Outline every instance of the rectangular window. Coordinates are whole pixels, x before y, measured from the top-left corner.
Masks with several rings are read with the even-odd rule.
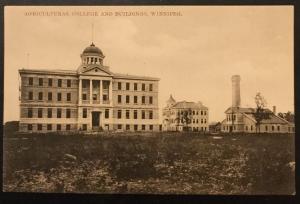
[[[62,87],[62,79],[58,79],[58,87]]]
[[[82,94],[82,100],[87,100],[87,94]]]
[[[32,108],[28,108],[28,118],[32,118],[33,116],[33,112]]]
[[[153,97],[151,95],[149,98],[149,104],[153,104]]]
[[[137,83],[134,83],[134,90],[135,90],[139,89],[138,88],[137,89],[138,85]]]
[[[52,92],[48,92],[48,101],[52,101]]]
[[[104,94],[103,97],[103,101],[107,101],[108,99],[108,95]]]
[[[82,130],[86,131],[87,129],[87,124],[83,124],[82,126]]]
[[[28,131],[31,131],[32,129],[32,124],[28,124],[27,127]]]
[[[277,126],[277,130],[280,131],[280,126]]]
[[[134,110],[134,119],[135,119],[139,118],[137,116],[137,110]]]
[[[153,111],[149,111],[149,119],[153,119]]]
[[[47,124],[47,130],[52,130],[52,124]]]
[[[71,118],[71,110],[70,109],[66,109],[66,118]]]
[[[61,93],[57,93],[57,101],[61,101]]]
[[[126,119],[130,119],[130,111],[128,110],[126,110]]]
[[[126,126],[126,130],[130,130],[130,125],[128,123]]]
[[[57,110],[57,118],[61,118],[62,110],[63,109],[59,108]]]
[[[66,130],[70,130],[71,128],[70,124],[67,124],[66,126]]]
[[[120,95],[118,95],[118,103],[122,103],[122,96]]]
[[[38,96],[38,100],[43,100],[43,92],[39,92]]]
[[[126,90],[130,90],[130,83],[126,83]]]
[[[94,101],[97,100],[97,94],[93,94],[93,99]]]
[[[127,104],[130,103],[130,96],[128,95],[126,95],[126,102]]]
[[[33,92],[29,92],[28,99],[29,100],[33,100]]]
[[[149,125],[149,128],[152,132],[153,128],[153,125]]]
[[[145,112],[146,111],[142,110],[142,119],[145,119]]]
[[[120,82],[118,82],[118,90],[122,90],[122,83]]]
[[[82,80],[82,88],[87,88],[89,83],[89,80]]]
[[[71,101],[71,93],[67,93],[67,101]]]
[[[122,111],[120,110],[118,110],[118,116],[117,114],[118,119],[122,118]]]
[[[71,80],[69,78],[67,81],[67,87],[71,87]]]
[[[153,91],[153,84],[149,84],[149,91]]]
[[[142,130],[145,130],[145,125],[142,125]]]
[[[268,126],[265,126],[265,131],[268,131]]]
[[[105,109],[105,117],[106,119],[109,118],[109,109]]]
[[[118,124],[117,127],[120,131],[122,128],[122,124]]]
[[[138,129],[138,125],[134,125],[134,130],[137,131]]]
[[[146,84],[142,83],[142,91],[145,91],[145,85]]]
[[[85,108],[83,108],[83,118],[87,118],[87,109]]]
[[[57,124],[56,129],[58,131],[62,130],[61,129],[61,124]]]
[[[201,111],[201,115],[203,115],[203,111]],[[230,121],[230,118],[229,119]]]
[[[30,77],[28,79],[28,85],[32,86],[33,84],[33,79],[34,78]]]
[[[134,96],[134,103],[137,104],[138,103],[138,99],[137,96]]]
[[[145,104],[145,96],[142,96],[142,104]]]
[[[47,111],[48,109],[47,114],[48,119],[49,118],[52,118],[52,108],[48,108]]]
[[[51,87],[52,87],[52,80],[53,82],[52,78],[49,78],[48,81],[48,86]]]
[[[42,108],[38,108],[38,118],[42,118],[43,116],[43,109]]]
[[[42,129],[42,124],[38,124],[37,127],[37,128],[40,132]]]
[[[43,78],[39,78],[39,86],[43,86]]]

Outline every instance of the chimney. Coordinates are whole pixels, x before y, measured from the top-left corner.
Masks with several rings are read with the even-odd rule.
[[[276,106],[273,106],[273,112],[275,116],[276,114]]]
[[[231,79],[232,79],[232,107],[240,107],[241,102],[240,93],[240,76],[238,75],[233,75]]]

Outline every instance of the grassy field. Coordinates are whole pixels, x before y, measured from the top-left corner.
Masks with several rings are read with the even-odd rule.
[[[45,134],[27,135],[5,135],[4,140],[4,191],[25,192],[65,192],[88,193],[153,193],[157,194],[166,193],[195,194],[293,194],[295,189],[293,164],[294,160],[294,135],[284,134],[270,135],[264,134],[238,135],[218,135],[219,139],[212,135],[203,135],[195,133],[116,133],[115,134],[89,135],[74,134],[70,135]]]

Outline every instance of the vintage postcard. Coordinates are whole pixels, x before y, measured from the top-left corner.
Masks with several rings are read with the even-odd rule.
[[[294,68],[294,6],[74,6],[6,6],[4,10],[4,91],[3,188],[4,192],[88,193],[107,194],[140,194],[255,195],[295,195],[295,175]]]

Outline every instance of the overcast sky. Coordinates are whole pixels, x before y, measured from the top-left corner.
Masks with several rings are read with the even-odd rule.
[[[5,63],[4,72],[5,76],[4,99],[4,121],[19,120],[18,82],[18,69],[28,66],[32,69],[63,69],[76,70],[80,63],[80,55],[84,48],[90,45],[92,40],[92,23],[94,23],[94,42],[105,54],[104,64],[109,66],[112,72],[159,77],[159,104],[160,112],[170,94],[178,101],[184,100],[191,101],[202,101],[205,106],[209,107],[210,121],[221,121],[225,116],[224,112],[231,104],[231,76],[237,74],[241,76],[241,102],[244,107],[253,107],[255,93],[260,91],[266,99],[270,108],[276,104],[278,112],[294,111],[293,22],[293,6],[254,6],[244,7],[240,6],[156,7],[43,7],[5,7]],[[171,11],[180,12],[182,16],[160,17],[154,17],[150,15],[141,17],[111,16],[37,16],[24,16],[25,12],[32,11],[61,11],[65,12],[84,11],[111,12],[122,11]],[[30,53],[28,64],[26,54]]]

